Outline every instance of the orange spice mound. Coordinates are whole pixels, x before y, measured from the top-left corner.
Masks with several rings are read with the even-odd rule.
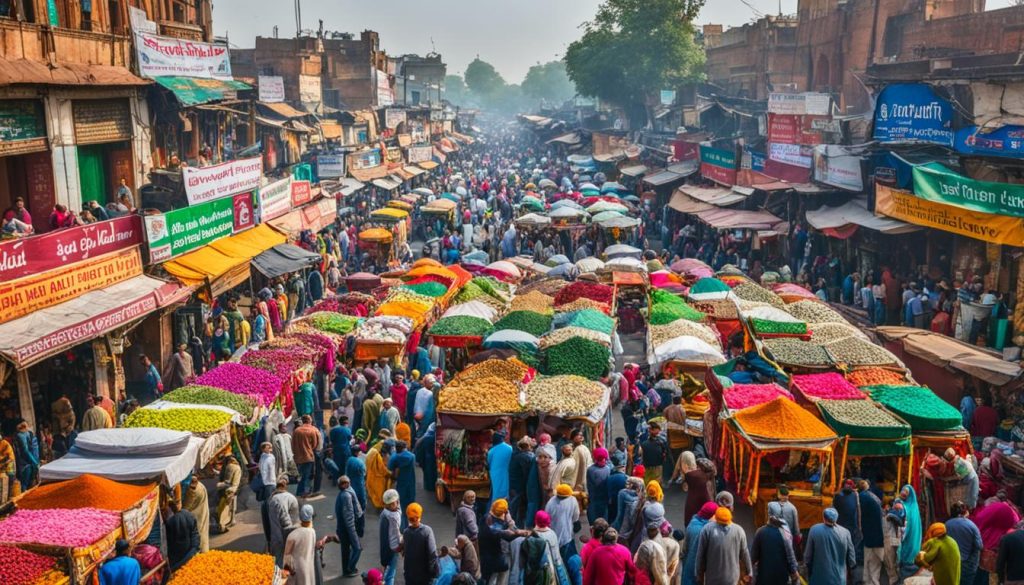
[[[67,509],[90,508],[121,512],[131,508],[155,488],[157,484],[138,485],[121,483],[90,474],[86,474],[74,479],[40,486],[28,491],[16,501],[17,508],[37,510],[48,509]]]
[[[747,435],[779,440],[794,440],[798,441],[825,440],[835,438],[835,432],[809,412],[792,401],[785,398],[779,397],[769,402],[741,410],[734,415],[736,421]]]

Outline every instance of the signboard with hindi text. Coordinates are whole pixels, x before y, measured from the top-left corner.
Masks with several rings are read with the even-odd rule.
[[[137,215],[129,215],[113,219],[49,232],[31,237],[0,241],[0,282],[6,282],[85,261],[109,253],[137,246],[143,242],[141,217]]]
[[[227,44],[214,44],[142,33],[136,33],[136,44],[139,72],[142,77],[151,78],[166,76],[176,76],[213,79],[232,79],[229,50]]]
[[[150,261],[154,263],[163,262],[180,255],[197,249],[221,238],[237,233],[254,225],[255,219],[251,193],[245,193],[231,197],[227,197],[157,215],[145,216],[146,237],[149,244]]]
[[[989,214],[1018,217],[1024,217],[1024,185],[991,182],[975,180],[958,174],[937,162],[913,166],[913,182],[915,195],[923,199]]]
[[[279,103],[285,101],[285,90],[283,76],[261,76],[258,76],[258,98],[260,102],[269,103]]]
[[[262,180],[262,157],[253,157],[205,167],[185,167],[182,172],[187,197],[190,205],[195,205],[243,192],[252,191],[259,188]]]
[[[895,189],[877,182],[875,186],[876,200],[875,209],[878,214],[921,226],[933,228],[992,243],[1016,246],[1024,246],[1024,224],[1017,218],[970,211],[957,207],[933,202],[917,197],[911,192]]]
[[[701,173],[704,178],[714,181],[726,186],[735,185],[737,173],[737,163],[735,151],[713,148],[709,146],[700,145]]]

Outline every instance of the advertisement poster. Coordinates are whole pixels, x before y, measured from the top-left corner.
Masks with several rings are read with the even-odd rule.
[[[968,211],[958,207],[936,203],[922,199],[907,191],[897,190],[881,184],[876,184],[876,213],[925,227],[930,227],[984,241],[999,244],[1018,246],[1024,245],[1024,224],[1017,218]]]
[[[380,149],[372,149],[365,151],[354,153],[349,155],[349,167],[356,170],[362,170],[374,168],[382,164],[382,158]]]
[[[265,222],[285,214],[291,210],[291,185],[293,180],[291,176],[267,185],[259,189],[259,210],[261,221]]]
[[[993,130],[989,129],[984,129],[974,126],[957,131],[955,137],[954,149],[958,152],[968,154],[990,155],[1015,158],[1024,158],[1024,126],[1006,125]]]
[[[812,153],[812,148],[808,146],[792,144],[785,144],[769,143],[768,159],[800,167],[811,168],[813,160]]]
[[[254,220],[250,194],[242,194],[237,198],[223,198],[157,215],[144,217],[147,240],[149,244],[150,261],[154,263],[163,262],[185,253],[198,249],[214,241],[252,226]],[[247,195],[251,201],[247,209],[243,201],[236,205],[236,199],[244,199]],[[248,212],[248,217],[234,217]]]
[[[1024,185],[979,181],[958,174],[937,162],[913,166],[913,176],[914,194],[918,197],[937,203],[941,203],[988,214],[1019,217],[1024,217]]]
[[[6,282],[74,264],[109,253],[137,246],[143,242],[141,216],[129,215],[109,220],[50,232],[32,237],[0,241],[0,282]]]
[[[228,45],[220,45],[186,40],[143,33],[137,33],[136,38],[139,72],[142,77],[151,78],[163,76],[178,76],[199,78],[232,79]]]
[[[267,103],[279,103],[285,101],[285,90],[283,77],[279,76],[258,76],[258,96],[259,101]]]
[[[731,150],[718,149],[707,146],[700,145],[701,173],[704,178],[717,182],[726,186],[731,186],[735,184],[737,173],[737,164],[735,152]]]
[[[769,93],[768,108],[768,113],[773,114],[793,115],[800,116],[806,115],[821,116],[831,116],[831,98],[828,94],[807,92],[805,93]]]
[[[311,201],[313,197],[312,194],[312,190],[310,181],[302,180],[294,180],[291,185],[291,205],[294,207],[298,207]]]
[[[884,142],[927,142],[953,147],[954,135],[952,128],[952,106],[948,101],[938,96],[928,84],[894,84],[886,87],[878,97],[874,119],[873,139]]]
[[[335,178],[342,177],[346,174],[345,165],[345,155],[339,154],[319,154],[317,157],[317,173],[320,178]]]
[[[385,126],[390,129],[395,129],[401,124],[407,122],[407,114],[406,110],[391,108],[385,109]]]
[[[185,167],[182,172],[187,197],[190,205],[195,205],[243,192],[256,190],[260,187],[262,176],[262,157],[253,157],[206,167]]]
[[[863,182],[860,157],[851,155],[849,151],[841,146],[835,145],[819,145],[814,150],[814,181],[854,192],[863,192]]]
[[[767,136],[768,142],[775,143],[808,145],[815,145],[823,143],[821,133],[812,130],[812,122],[818,119],[814,117],[782,114],[773,114],[769,113],[767,117]]]

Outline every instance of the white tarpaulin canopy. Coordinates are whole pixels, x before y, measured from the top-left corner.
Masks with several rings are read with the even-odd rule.
[[[654,348],[648,358],[649,364],[653,367],[670,360],[705,363],[709,365],[717,365],[727,362],[720,350],[713,347],[705,341],[693,336],[681,336],[666,342]]]
[[[747,198],[748,195],[735,191],[734,189],[721,187],[703,187],[691,185],[685,185],[678,188],[676,192],[681,192],[699,201],[718,207],[723,207],[732,205],[740,202]]]
[[[856,198],[842,205],[835,207],[829,207],[825,206],[817,210],[806,212],[806,217],[811,226],[819,230],[838,228],[848,224],[853,224],[887,234],[901,234],[917,231],[923,228],[897,220],[883,217],[877,217],[868,210],[866,199],[862,198]]]
[[[497,311],[492,307],[481,301],[475,300],[453,306],[446,311],[442,316],[442,318],[457,316],[467,316],[481,318],[489,321],[493,323],[497,316]]]
[[[115,452],[104,454],[85,449],[77,444],[64,456],[39,468],[39,476],[42,481],[56,481],[73,479],[88,472],[114,481],[127,482],[149,480],[158,480],[166,486],[174,486],[190,476],[196,466],[199,451],[205,440],[193,437],[188,433],[179,433],[188,437],[188,442],[179,453],[170,455],[138,454],[119,454]],[[136,445],[146,441],[145,436],[157,433],[176,432],[150,428],[134,428],[130,429],[107,429],[107,431],[119,431],[125,444]],[[96,431],[78,435],[82,437]]]

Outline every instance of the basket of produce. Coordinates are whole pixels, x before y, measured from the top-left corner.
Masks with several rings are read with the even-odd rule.
[[[255,584],[276,585],[283,585],[285,577],[275,564],[274,556],[247,552],[239,552],[215,550],[195,555],[174,573],[167,585],[251,585]]]
[[[825,422],[840,435],[848,437],[848,456],[900,456],[909,455],[911,450],[911,427],[869,400],[820,400],[816,403]]]
[[[794,399],[788,390],[776,384],[735,384],[723,390],[723,400],[729,409],[735,411],[742,410],[754,406],[767,403],[780,397],[790,400]]]
[[[842,375],[835,372],[825,372],[827,373],[795,374],[790,378],[790,388],[796,396],[805,402],[812,403],[822,400],[862,400],[866,398],[865,394],[847,381]]]
[[[550,375],[572,374],[593,380],[601,378],[608,372],[611,353],[609,348],[599,343],[580,337],[573,337],[566,341],[549,347],[545,351],[545,374]]]
[[[772,360],[781,365],[802,368],[825,368],[833,365],[828,353],[818,344],[793,338],[779,338],[775,339],[766,339],[761,341],[762,346]]]
[[[443,387],[438,398],[438,410],[451,413],[499,415],[519,413],[523,408],[519,384],[499,375],[491,375],[465,379],[459,376]],[[502,360],[488,360],[485,364],[489,362]]]
[[[550,330],[552,321],[552,316],[526,310],[519,310],[510,312],[494,324],[495,331],[506,330],[511,330],[522,331],[538,337],[546,333]]]
[[[41,554],[22,549],[12,546],[0,545],[0,583],[7,585],[64,585],[69,582],[69,578],[61,568],[63,564],[62,560],[49,555]]]
[[[854,385],[858,387],[881,385],[896,385],[898,386],[910,384],[905,371],[879,367],[867,367],[854,369],[846,374],[846,378]]]
[[[749,323],[754,335],[795,336],[805,336],[808,332],[807,324],[778,308],[769,306],[760,306],[740,313]]]
[[[555,376],[539,376],[526,386],[526,408],[541,413],[565,417],[581,417],[598,418],[606,405],[609,393],[608,388],[600,383],[576,375],[557,375]]]
[[[869,393],[871,398],[910,424],[914,431],[947,431],[961,429],[962,417],[958,410],[939,398],[929,388],[918,386],[876,385],[862,388],[862,390]]]
[[[827,323],[847,323],[846,319],[836,311],[832,309],[824,303],[817,300],[801,300],[786,305],[785,310],[794,317],[810,324]]]
[[[859,338],[851,337],[823,345],[835,363],[851,366],[891,366],[900,364],[898,358],[890,352],[879,346]]]
[[[784,301],[776,294],[752,282],[744,280],[733,286],[733,292],[739,299],[758,302],[762,302],[778,306],[784,305]]]

